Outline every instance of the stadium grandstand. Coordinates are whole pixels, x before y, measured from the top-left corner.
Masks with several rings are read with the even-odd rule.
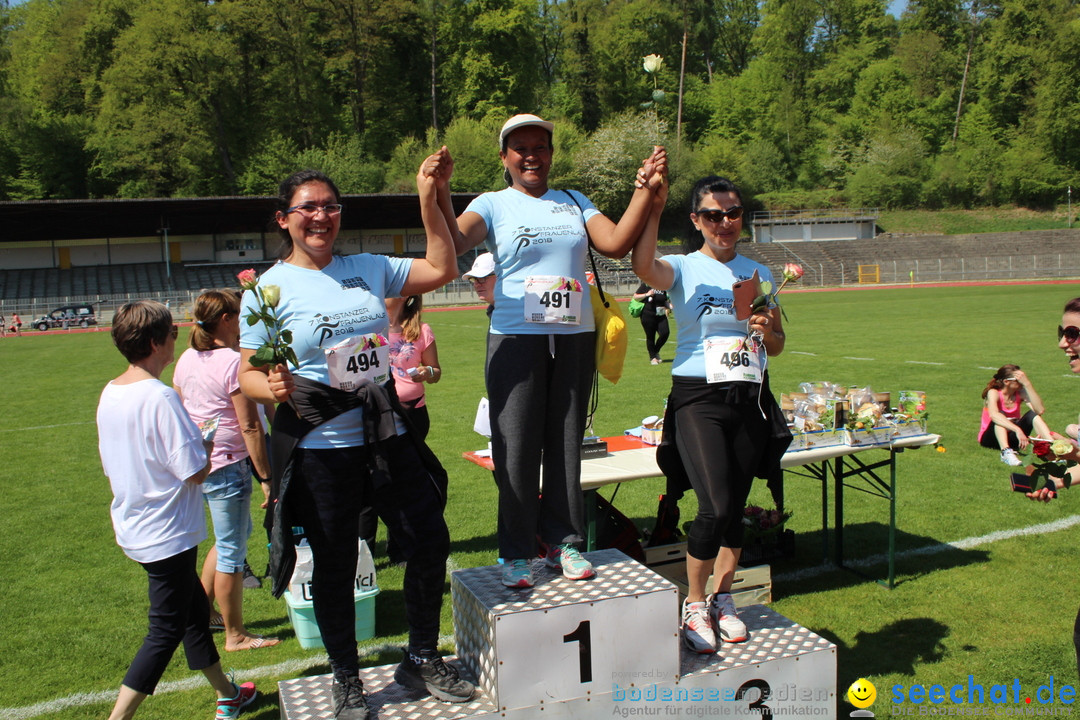
[[[19,312],[25,324],[59,306],[89,303],[98,307],[99,321],[108,322],[113,308],[131,298],[151,297],[168,302],[183,315],[192,298],[207,288],[236,287],[235,275],[245,268],[265,269],[275,261],[281,242],[275,226],[270,225],[276,199],[269,197],[228,197],[222,198],[0,202],[0,222],[6,231],[0,242],[0,313]],[[831,287],[870,283],[891,284],[1080,277],[1080,255],[1076,253],[1080,230],[1058,230],[949,236],[895,236],[886,234],[864,239],[742,242],[739,252],[776,270],[788,261],[801,264],[806,272],[802,285]],[[426,242],[415,195],[344,195],[344,213],[337,248],[345,254],[363,251],[408,256],[422,256]],[[617,260],[595,256],[603,285],[624,296],[637,287],[629,257]],[[424,298],[427,304],[468,303],[476,301],[469,284],[458,280]],[[476,195],[456,193],[453,204],[460,213]],[[479,248],[458,259],[461,272],[466,272]],[[680,252],[678,245],[667,245],[661,252]]]

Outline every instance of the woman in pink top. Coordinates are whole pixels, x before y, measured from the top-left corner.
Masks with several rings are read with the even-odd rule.
[[[425,439],[430,427],[430,420],[426,404],[424,383],[437,383],[442,378],[435,338],[429,325],[422,322],[422,298],[418,294],[405,297],[387,298],[386,303],[390,324],[390,358],[397,394],[420,438]]]
[[[391,369],[397,395],[417,436],[425,440],[430,428],[430,419],[426,403],[424,383],[438,383],[442,374],[434,335],[429,325],[422,322],[422,298],[420,295],[385,298],[390,328],[389,336]],[[378,518],[372,505],[361,509],[360,522],[360,535],[374,552]],[[392,562],[398,562],[400,558],[393,536],[387,536],[387,553]]]
[[[1036,437],[1050,438],[1050,430],[1041,416],[1045,409],[1043,402],[1024,372],[1017,365],[1009,364],[1000,367],[982,393],[984,405],[979,436],[981,446],[1001,450],[1001,461],[1013,467],[1023,465],[1015,451],[1025,449],[1034,429]],[[1022,412],[1022,402],[1026,402],[1029,408],[1026,413]]]
[[[253,635],[244,627],[242,609],[243,571],[252,524],[250,513],[252,466],[259,477],[270,477],[263,427],[255,403],[241,393],[238,380],[239,354],[239,299],[233,292],[206,291],[196,299],[193,309],[196,324],[190,336],[191,347],[177,361],[173,382],[191,418],[201,425],[216,418],[218,423],[211,462],[213,469],[202,486],[204,497],[209,507],[215,535],[215,544],[204,561],[202,583],[211,604],[217,599],[221,609],[221,621],[225,630],[225,649],[230,651],[268,647],[280,643],[278,639]]]

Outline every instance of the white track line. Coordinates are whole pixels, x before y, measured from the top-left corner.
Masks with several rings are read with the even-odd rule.
[[[867,357],[862,357],[844,356],[840,359],[850,360],[867,361],[873,361],[876,359]]]
[[[88,421],[84,422],[68,423],[50,425],[3,429],[0,429],[0,432],[18,432],[65,427],[84,425],[91,425],[95,424],[95,421]]]
[[[934,366],[938,366],[945,365],[945,363],[939,362],[919,361],[909,360],[904,362],[908,364],[929,365]]]
[[[800,351],[788,351],[788,354],[794,354],[810,356],[816,357],[817,353],[808,352]]]
[[[1055,521],[1016,529],[997,531],[985,535],[972,537],[949,543],[938,543],[896,553],[895,560],[919,556],[932,555],[952,550],[967,550],[1002,540],[1031,535],[1037,535],[1064,530],[1080,524],[1080,515],[1072,515]],[[834,565],[828,564],[773,576],[773,582],[786,582],[806,579],[839,569]],[[888,558],[887,552],[845,562],[846,567],[863,568],[887,562]]]
[[[25,720],[43,715],[52,714],[68,708],[114,702],[118,693],[116,689],[90,693],[81,693],[19,708],[0,708],[0,720]],[[328,661],[324,655],[314,657],[293,659],[272,665],[238,671],[237,678],[245,681],[259,678],[286,675],[297,675],[319,665],[326,665]],[[159,683],[154,694],[159,694],[205,688],[211,692],[203,675],[198,673],[184,679]],[[381,653],[400,650],[401,645],[386,643],[362,645],[358,648],[361,659]],[[454,636],[440,636],[439,644],[454,644]]]

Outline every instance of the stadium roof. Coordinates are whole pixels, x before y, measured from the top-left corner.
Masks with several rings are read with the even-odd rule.
[[[187,235],[260,232],[268,229],[275,207],[276,197],[252,197],[137,199],[53,200],[17,202],[0,202],[0,242],[9,243],[29,241],[153,236],[166,227],[170,235]],[[408,194],[382,195],[343,195],[342,229],[422,227],[418,196]],[[455,213],[462,212],[476,194],[453,194]]]

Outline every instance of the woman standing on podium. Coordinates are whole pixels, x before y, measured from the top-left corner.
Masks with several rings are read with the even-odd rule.
[[[689,589],[682,613],[684,643],[697,653],[715,653],[718,641],[739,642],[748,638],[745,624],[738,618],[730,590],[743,542],[743,511],[753,478],[778,466],[790,438],[768,384],[767,357],[780,354],[786,343],[778,307],[769,301],[751,313],[749,299],[737,298],[733,285],[757,277],[772,283],[773,276],[766,267],[737,254],[736,247],[742,228],[743,204],[739,189],[728,180],[712,175],[697,182],[691,195],[690,218],[692,229],[682,255],[656,256],[657,227],[666,196],[666,185],[656,194],[648,223],[633,251],[632,266],[639,278],[650,287],[668,292],[678,327],[676,356],[672,366],[673,384],[667,405],[663,439],[656,458],[671,482],[687,481],[697,495],[699,508],[688,535],[687,572]],[[710,594],[706,586],[711,573],[714,579]],[[760,293],[753,288],[751,299]]]
[[[649,211],[650,193],[639,187],[617,224],[601,214],[581,192],[549,189],[548,178],[553,163],[552,123],[530,114],[511,116],[500,132],[500,152],[507,189],[478,196],[457,219],[454,215],[449,189],[440,187],[439,201],[460,255],[486,241],[494,264],[495,284],[485,372],[490,408],[494,470],[499,490],[498,539],[502,565],[501,582],[507,587],[524,589],[534,586],[530,560],[537,555],[537,534],[549,547],[545,561],[569,579],[582,580],[595,576],[594,569],[575,547],[583,541],[584,502],[580,484],[580,447],[584,436],[586,407],[594,371],[595,335],[585,271],[590,243],[604,256],[623,257],[640,234]],[[666,166],[666,152],[656,147],[646,167]],[[544,496],[539,495],[541,465],[544,479]]]
[[[445,473],[425,444],[410,431],[392,384],[380,381],[389,358],[374,353],[390,330],[384,297],[420,294],[436,289],[457,275],[452,242],[436,201],[436,186],[449,178],[451,159],[444,149],[425,159],[417,176],[421,215],[428,237],[424,258],[401,258],[363,253],[345,256],[335,254],[334,245],[341,228],[343,207],[339,191],[330,178],[314,170],[296,172],[281,183],[275,220],[284,241],[282,259],[257,280],[262,289],[273,288],[275,312],[291,331],[292,366],[252,364],[270,337],[264,322],[241,327],[239,381],[244,394],[263,404],[278,403],[271,438],[271,458],[276,498],[271,558],[273,593],[280,597],[290,581],[294,564],[292,526],[303,526],[314,560],[312,586],[314,615],[335,676],[330,689],[334,720],[367,720],[369,712],[359,671],[354,599],[361,508],[372,504],[396,540],[407,565],[402,585],[410,642],[393,678],[400,686],[427,691],[442,701],[466,702],[475,688],[442,660],[437,648],[450,535],[444,521]],[[259,313],[266,296],[247,290],[242,303],[244,314]]]

